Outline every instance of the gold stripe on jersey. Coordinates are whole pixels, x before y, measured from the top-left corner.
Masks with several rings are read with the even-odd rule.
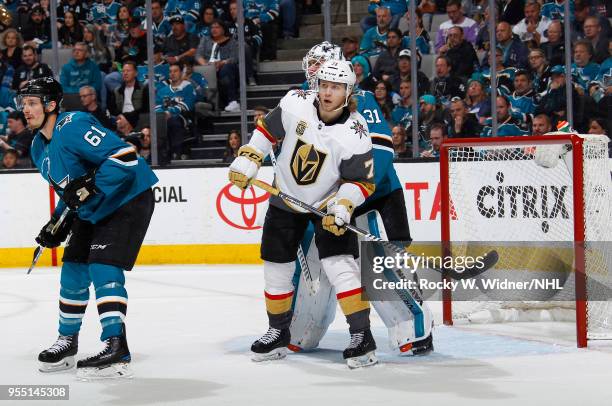
[[[297,184],[302,186],[307,185],[314,184],[317,180],[327,156],[327,154],[317,149],[311,144],[307,144],[298,137],[291,159],[291,172]]]
[[[256,123],[256,129],[260,131],[273,145],[277,142],[276,138],[271,132],[266,125],[264,120],[261,118],[259,118]]]
[[[359,187],[365,198],[367,198],[373,194],[375,190],[375,184],[370,182],[356,181],[346,181],[343,183],[350,183],[354,184]]]

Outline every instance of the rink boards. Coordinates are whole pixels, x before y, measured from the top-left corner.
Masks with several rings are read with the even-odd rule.
[[[261,236],[261,228],[268,204],[266,193],[256,187],[243,192],[228,183],[226,167],[209,168],[161,169],[155,171],[160,180],[154,189],[157,202],[151,224],[138,260],[139,264],[178,264],[199,263],[222,264],[259,263],[259,244]],[[34,239],[41,227],[48,219],[53,200],[46,184],[37,173],[14,173],[0,176],[0,188],[3,198],[0,208],[0,222],[3,231],[0,235],[0,267],[29,266],[35,244]],[[404,192],[412,237],[420,241],[435,241],[440,239],[439,213],[440,207],[439,166],[437,162],[420,163],[396,163],[395,166]],[[269,183],[272,179],[272,167],[262,167],[259,177]],[[532,219],[517,218],[512,221],[512,227],[522,228]],[[51,250],[47,250],[40,261],[43,266],[51,264]],[[473,189],[492,184],[485,175]],[[492,220],[483,218],[482,227],[493,228]],[[61,259],[61,247],[56,256]]]

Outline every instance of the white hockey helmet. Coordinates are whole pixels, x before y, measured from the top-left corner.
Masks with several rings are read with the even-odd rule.
[[[353,66],[350,62],[343,60],[329,60],[322,65],[318,71],[316,77],[316,90],[318,91],[320,81],[322,80],[332,82],[346,84],[346,93],[345,102],[342,107],[348,106],[348,101],[352,94],[354,87],[355,87],[356,77]]]
[[[306,78],[311,89],[313,88],[316,81],[316,72],[311,72],[312,65],[318,64],[319,66],[323,65],[326,61],[333,60],[344,60],[344,56],[341,47],[338,46],[327,41],[323,41],[310,49],[303,59],[302,64],[302,68],[305,73]]]

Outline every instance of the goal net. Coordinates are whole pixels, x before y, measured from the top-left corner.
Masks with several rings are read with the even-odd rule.
[[[557,133],[545,136],[459,139],[448,140],[441,149],[442,240],[449,243],[451,256],[468,255],[472,246],[488,245],[497,250],[500,258],[495,268],[479,275],[475,292],[444,293],[444,322],[450,324],[457,320],[466,320],[472,323],[488,323],[512,321],[576,321],[578,346],[586,346],[587,339],[612,338],[612,250],[609,242],[612,238],[612,200],[610,162],[608,155],[608,137],[600,136]],[[491,280],[512,282],[513,289],[491,284]]]

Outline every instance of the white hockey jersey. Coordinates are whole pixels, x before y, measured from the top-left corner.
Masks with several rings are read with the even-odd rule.
[[[277,157],[277,167],[275,171],[275,185],[282,191],[310,205],[323,208],[327,200],[342,187],[342,197],[347,197],[358,207],[374,190],[374,169],[372,153],[372,144],[365,119],[357,112],[350,113],[347,108],[340,117],[332,123],[325,124],[319,117],[316,93],[299,89],[288,92],[281,100],[278,106],[260,120],[254,134],[255,138],[258,132],[273,143],[282,140],[281,152]],[[269,201],[272,205],[286,210],[305,211],[297,207],[290,206],[279,198],[274,197]]]

